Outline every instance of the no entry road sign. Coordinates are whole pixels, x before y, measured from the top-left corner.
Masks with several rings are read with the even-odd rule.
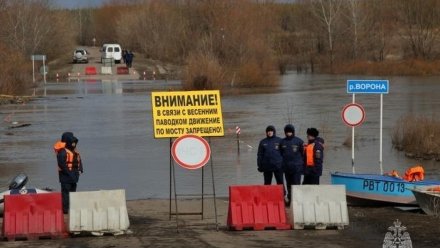
[[[365,117],[365,112],[364,108],[360,105],[355,103],[353,103],[346,105],[343,109],[342,114],[342,118],[344,122],[348,125],[352,127],[359,126],[364,121]]]
[[[352,94],[388,94],[389,92],[389,81],[387,80],[347,80],[347,93]]]
[[[209,161],[211,154],[209,143],[201,137],[194,135],[188,134],[190,135],[184,135],[180,137],[173,142],[171,150],[172,156],[176,162],[183,168],[193,170],[198,169],[202,167]]]
[[[37,61],[41,61],[46,60],[46,55],[31,55],[31,60]]]

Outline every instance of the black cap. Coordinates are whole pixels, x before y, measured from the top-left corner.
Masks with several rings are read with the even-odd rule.
[[[307,135],[317,138],[315,137],[319,136],[319,131],[315,128],[308,128],[307,131]]]
[[[284,132],[286,133],[291,132],[291,133],[295,133],[295,129],[293,125],[291,124],[287,124],[284,128]]]
[[[266,133],[270,131],[271,131],[275,132],[275,127],[271,125],[269,125],[268,127],[267,125],[266,132]]]
[[[67,142],[67,140],[71,137],[75,135],[71,132],[64,132],[61,137],[61,142]]]

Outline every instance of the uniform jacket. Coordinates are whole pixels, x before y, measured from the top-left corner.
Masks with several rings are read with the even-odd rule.
[[[283,159],[283,169],[285,173],[294,174],[299,173],[303,173],[304,162],[303,153],[304,148],[303,147],[304,143],[303,140],[295,136],[291,136],[289,137],[285,137],[281,142],[281,152]]]
[[[83,167],[81,159],[79,154],[73,146],[72,148],[72,143],[74,143],[76,138],[72,135],[68,134],[66,136],[62,136],[65,142],[60,141],[55,144],[54,148],[56,153],[58,166],[59,178],[60,183],[77,183],[79,179],[80,172],[83,173]],[[74,154],[73,161],[73,165],[70,171],[67,164],[67,153],[66,148]]]
[[[259,171],[266,172],[278,171],[282,169],[282,157],[280,151],[280,144],[282,139],[276,136],[276,132],[274,130],[274,135],[271,137],[267,137],[260,141],[258,149],[257,158],[257,163]]]
[[[322,174],[323,166],[324,152],[324,148],[321,142],[320,141],[315,139],[316,140],[310,143],[309,141],[309,145],[314,145],[313,151],[313,155],[314,165],[312,166],[307,166],[306,164],[307,158],[307,154],[308,153],[304,152],[304,175],[310,175],[321,176]],[[305,145],[304,148],[306,147]]]

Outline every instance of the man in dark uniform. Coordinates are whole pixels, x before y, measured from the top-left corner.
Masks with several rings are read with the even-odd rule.
[[[295,136],[295,129],[293,125],[289,124],[285,126],[284,130],[286,137],[282,140],[281,145],[281,152],[283,159],[283,169],[286,181],[287,192],[287,196],[288,200],[285,205],[290,206],[291,196],[291,185],[301,185],[301,176],[303,172],[304,162],[303,153],[304,149],[303,147],[304,143],[303,140]]]
[[[304,179],[303,184],[314,184],[319,185],[319,180],[322,173],[323,168],[324,148],[322,143],[323,139],[322,138],[316,139],[319,135],[319,131],[315,128],[307,128],[307,134],[308,144],[304,148],[304,161],[305,165],[304,174]]]
[[[283,184],[282,159],[280,148],[281,138],[276,136],[276,131],[274,126],[268,126],[266,129],[266,138],[260,141],[258,149],[257,158],[257,164],[259,172],[263,172],[264,176],[264,185],[271,185],[272,181],[272,177],[275,176],[277,184]]]
[[[61,184],[62,200],[63,212],[67,215],[69,208],[69,192],[76,192],[77,184],[79,179],[79,175],[83,173],[83,167],[80,155],[77,151],[76,148],[78,141],[78,139],[74,136],[72,132],[66,132],[62,134],[61,141],[55,142],[54,149],[57,156],[58,171],[59,175],[59,180]]]

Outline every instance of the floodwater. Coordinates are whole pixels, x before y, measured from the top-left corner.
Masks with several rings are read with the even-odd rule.
[[[0,187],[6,187],[9,180],[21,171],[30,176],[29,186],[49,187],[59,190],[56,161],[52,146],[64,131],[72,131],[79,139],[78,147],[83,159],[85,172],[80,179],[78,190],[91,190],[125,188],[128,199],[153,198],[168,198],[170,184],[169,139],[153,139],[150,91],[163,91],[179,88],[179,81],[78,81],[62,83],[50,83],[36,91],[40,98],[23,105],[0,105]],[[226,133],[225,137],[210,139],[213,156],[215,186],[217,195],[228,196],[228,185],[247,184],[262,184],[262,175],[256,170],[256,154],[259,140],[264,137],[265,126],[272,124],[277,127],[279,136],[283,136],[283,126],[292,119],[299,137],[304,138],[306,129],[312,126],[319,128],[326,143],[323,182],[327,184],[330,180],[329,171],[351,171],[351,149],[342,145],[351,133],[351,129],[344,125],[341,119],[341,108],[352,101],[351,95],[346,93],[346,80],[354,77],[327,75],[305,75],[289,74],[283,77],[279,87],[270,91],[263,89],[248,89],[236,94],[222,96],[223,115]],[[401,172],[418,161],[405,158],[404,154],[393,149],[391,143],[391,135],[396,121],[405,114],[435,115],[440,107],[440,85],[438,77],[391,77],[390,82],[390,94],[384,96],[383,171],[397,169]],[[357,172],[379,172],[379,95],[357,95],[356,101],[365,106],[366,122],[356,129],[355,167]],[[196,194],[202,191],[202,170],[187,171],[176,165],[176,185],[178,194]],[[428,178],[440,178],[440,162],[430,161],[421,161],[425,168]],[[212,193],[211,168],[209,163],[204,170],[204,193]],[[27,127],[8,130],[8,123],[2,120],[8,120],[33,124]],[[237,124],[242,129],[240,154],[237,153],[235,130]]]

